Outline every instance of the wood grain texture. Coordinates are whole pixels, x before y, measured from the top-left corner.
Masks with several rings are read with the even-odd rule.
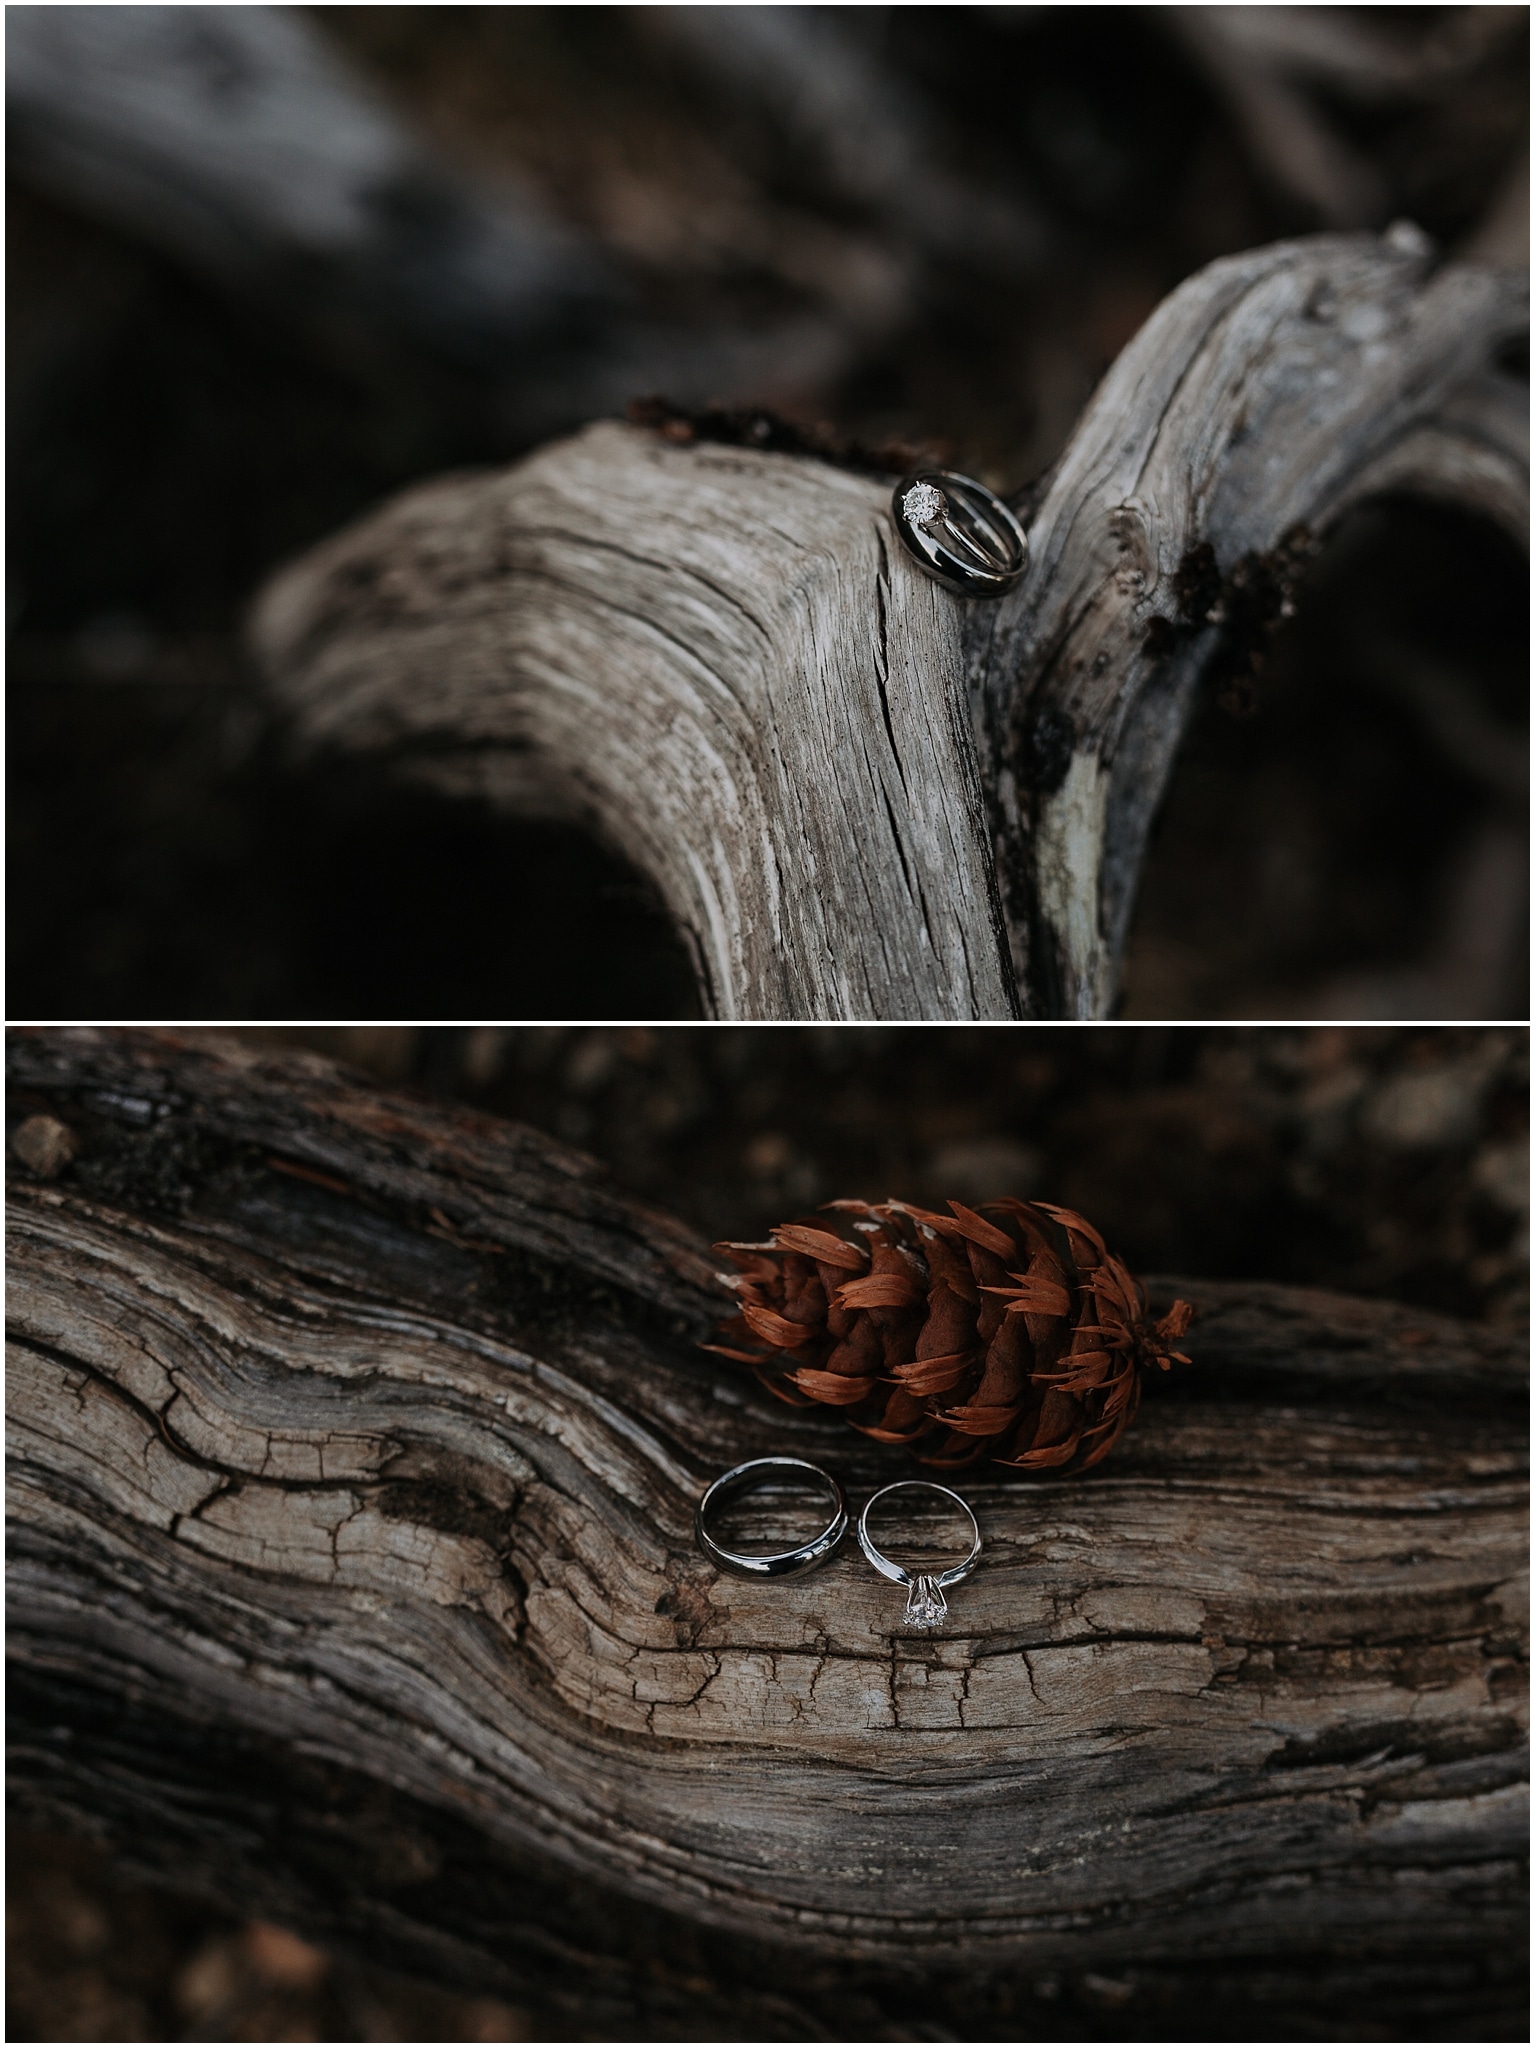
[[[888,488],[818,462],[721,447],[682,449],[642,430],[602,423],[502,474],[415,491],[308,559],[264,598],[256,631],[283,698],[313,740],[424,761],[431,776],[595,822],[656,879],[690,947],[710,1009],[719,1016],[1006,1016],[1012,1011],[980,792],[961,685],[958,607],[906,557],[888,524]]]
[[[1282,611],[1306,545],[1366,496],[1427,493],[1528,532],[1528,389],[1502,365],[1528,329],[1524,274],[1436,262],[1424,236],[1404,230],[1283,243],[1212,264],[1172,294],[1113,366],[1053,474],[1029,495],[1032,562],[1020,590],[998,603],[962,602],[927,582],[905,557],[889,517],[889,486],[810,459],[711,445],[679,447],[648,431],[603,422],[502,472],[423,485],[314,551],[269,584],[254,613],[253,640],[277,706],[302,746],[363,754],[515,808],[583,818],[653,876],[687,941],[711,1012],[739,1018],[1097,1017],[1110,1011],[1147,836],[1202,674],[1243,664]]]
[[[10,1632],[21,1810],[96,1827],[174,1862],[183,1882],[244,1886],[269,1909],[383,1931],[416,1957],[505,1983],[588,1897],[586,1928],[621,1909],[889,1967],[1271,1967],[1302,1956],[1473,1958],[1522,1928],[1526,1380],[1517,1345],[1441,1317],[1303,1290],[1178,1281],[1208,1308],[1191,1371],[1156,1387],[1126,1444],[1085,1482],[967,1478],[987,1549],[935,1638],[905,1631],[901,1598],[848,1548],[807,1580],[765,1587],[717,1576],[692,1545],[692,1504],[729,1461],[794,1448],[836,1468],[854,1499],[912,1468],[819,1414],[787,1410],[694,1346],[719,1304],[702,1248],[534,1133],[355,1084],[322,1061],[158,1034],[12,1034],[12,1092],[70,1124],[82,1151],[57,1182],[13,1172],[9,1216]],[[516,1936],[485,1910],[486,1872],[521,1873]],[[381,1800],[406,1847],[367,1849]],[[272,1813],[307,1771],[306,1810],[277,1826]],[[318,1835],[332,1876],[298,1869]]]
[[[1322,536],[1352,504],[1390,491],[1425,495],[1494,517],[1528,542],[1528,389],[1494,367],[1499,350],[1528,330],[1527,278],[1459,264],[1437,268],[1428,239],[1408,228],[1385,237],[1323,237],[1276,245],[1210,265],[1170,295],[1108,373],[1044,492],[1030,529],[1033,565],[1025,585],[991,615],[972,615],[970,657],[991,752],[986,775],[999,807],[998,856],[1022,985],[1036,989],[1038,1014],[1099,1017],[1111,1008],[1145,843],[1203,672],[1242,631],[1238,572],[1273,577],[1275,606],[1288,594],[1274,555],[1288,533]],[[1211,584],[1190,603],[1187,571],[1209,547]]]

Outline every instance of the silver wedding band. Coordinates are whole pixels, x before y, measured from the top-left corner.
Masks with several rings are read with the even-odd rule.
[[[772,1579],[792,1577],[813,1569],[835,1550],[849,1526],[843,1490],[828,1472],[808,1461],[794,1457],[776,1456],[751,1460],[727,1471],[709,1487],[695,1511],[695,1536],[701,1550],[718,1568],[747,1579]],[[781,1481],[790,1477],[811,1479],[827,1492],[835,1508],[831,1518],[815,1538],[793,1549],[767,1555],[754,1555],[727,1551],[709,1534],[708,1519],[723,1504],[776,1479]]]
[[[981,1553],[982,1541],[976,1516],[961,1496],[936,1482],[915,1479],[895,1482],[874,1494],[864,1507],[857,1524],[857,1540],[866,1559],[882,1576],[909,1589],[906,1618],[914,1627],[927,1628],[939,1626],[948,1612],[942,1591],[966,1578],[974,1570]],[[868,1534],[868,1519],[873,1508],[894,1491],[916,1487],[939,1494],[953,1504],[968,1520],[974,1540],[964,1561],[937,1573],[916,1573],[882,1555]]]
[[[996,598],[1020,582],[1027,564],[1029,546],[1023,528],[1005,503],[980,482],[953,471],[927,470],[910,473],[897,485],[892,500],[892,517],[906,550],[929,576],[957,595]]]

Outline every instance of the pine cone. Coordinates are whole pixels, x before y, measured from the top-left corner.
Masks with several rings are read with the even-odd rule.
[[[765,1386],[793,1405],[827,1404],[843,1408],[852,1425],[882,1443],[917,1445],[924,1464],[954,1470],[987,1456],[1014,1468],[1086,1469],[1106,1456],[1137,1410],[1142,1370],[1188,1360],[1169,1348],[1189,1327],[1193,1308],[1180,1300],[1156,1323],[1148,1321],[1145,1292],[1082,1216],[1054,1205],[1010,1199],[984,1205],[984,1215],[951,1200],[951,1217],[896,1203],[833,1202],[816,1217],[778,1227],[766,1243],[716,1245],[736,1268],[740,1311],[720,1326],[721,1343],[704,1347],[754,1368]]]

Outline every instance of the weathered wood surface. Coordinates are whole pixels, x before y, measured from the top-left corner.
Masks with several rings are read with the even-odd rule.
[[[904,555],[888,515],[889,484],[812,460],[717,445],[675,446],[653,432],[602,422],[504,472],[448,479],[413,490],[288,568],[261,596],[252,633],[276,702],[302,746],[366,755],[511,807],[583,818],[653,876],[693,954],[706,1004],[722,1018],[1094,1017],[1110,1010],[1147,836],[1202,674],[1241,667],[1285,605],[1303,548],[1363,497],[1422,492],[1528,531],[1528,387],[1508,365],[1528,327],[1525,274],[1435,260],[1426,238],[1407,226],[1384,237],[1317,237],[1218,261],[1172,293],[1111,369],[1055,470],[1029,497],[1032,566],[1018,592],[997,603],[959,601],[925,580]]]
[[[1519,1346],[1485,1329],[1413,1310],[1274,1286],[1167,1281],[1205,1306],[1192,1369],[1157,1387],[1116,1457],[1083,1482],[968,1479],[987,1550],[935,1639],[904,1631],[901,1599],[848,1548],[807,1580],[765,1587],[716,1576],[692,1546],[691,1509],[708,1479],[737,1457],[792,1447],[830,1463],[858,1498],[911,1467],[819,1414],[787,1410],[694,1347],[717,1306],[708,1258],[685,1230],[615,1191],[592,1164],[523,1129],[357,1084],[323,1061],[169,1034],[12,1033],[12,1116],[50,1115],[76,1134],[79,1157],[53,1180],[11,1165],[8,1245],[13,1796],[25,1816],[99,1830],[146,1867],[320,1932],[386,1940],[397,1959],[504,1986],[559,1972],[625,1927],[694,1926],[891,1968],[1309,1970],[1330,1956],[1454,1976],[1522,1934],[1526,1378]]]

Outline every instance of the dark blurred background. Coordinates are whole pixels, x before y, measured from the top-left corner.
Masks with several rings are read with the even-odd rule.
[[[1135,1270],[1331,1287],[1523,1328],[1528,1316],[1528,1035],[1526,1029],[1390,1027],[866,1027],[323,1027],[240,1033],[323,1051],[394,1085],[414,1086],[531,1124],[602,1159],[628,1188],[684,1218],[709,1240],[761,1238],[775,1224],[839,1197],[978,1202],[1009,1194],[1060,1202],[1087,1215]]]
[[[445,467],[494,463],[641,393],[759,403],[867,440],[934,440],[999,488],[1020,488],[1052,462],[1101,372],[1170,288],[1212,258],[1288,234],[1418,221],[1449,254],[1528,262],[1526,8],[98,8],[9,8],[10,1012],[34,1017],[671,1017],[696,1013],[687,963],[644,880],[581,836],[285,759],[241,658],[242,613],[269,570],[398,486]],[[1526,1014],[1527,576],[1524,557],[1469,518],[1386,502],[1354,514],[1318,557],[1248,715],[1202,706],[1157,830],[1125,980],[1128,1017],[1494,1017]]]
[[[837,1196],[979,1201],[1010,1192],[1078,1206],[1135,1268],[1189,1276],[1261,1278],[1392,1298],[1517,1329],[1528,1320],[1528,1032],[1464,1027],[616,1027],[448,1028],[274,1028],[248,1035],[340,1056],[374,1078],[511,1115],[599,1156],[630,1189],[679,1213],[707,1237],[749,1237]],[[513,2011],[307,1947],[292,1934],[232,1920],[199,1901],[114,1885],[101,1858],[80,1844],[34,1838],[11,1844],[10,2039],[802,2039],[805,2006],[822,2014],[826,2039],[1186,2040],[1191,2019],[1143,1971],[1132,1984],[1094,1978],[893,1992],[886,2004],[833,1971],[799,1986],[792,2018],[718,1980],[656,1985],[657,2010],[613,2016],[594,1977],[591,2029],[572,2029],[569,2012]],[[1466,1984],[1450,2009],[1427,2004],[1412,2035],[1382,2029],[1369,1982],[1340,1973],[1333,2039],[1507,2039],[1519,1989],[1513,1960]],[[1200,2039],[1317,2039],[1314,2010],[1300,2017],[1212,1985]]]

